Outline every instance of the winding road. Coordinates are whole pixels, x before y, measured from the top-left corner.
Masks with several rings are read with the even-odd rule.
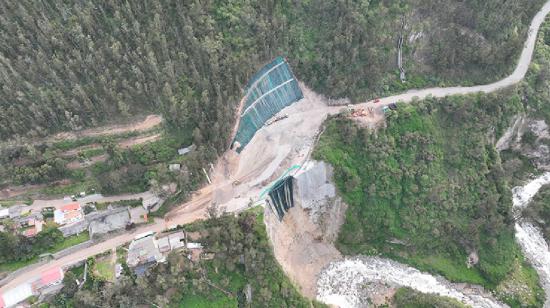
[[[254,178],[267,176],[264,171],[271,167],[274,159],[263,159],[255,154],[252,149],[256,148],[259,153],[273,154],[272,158],[278,156],[272,152],[277,152],[276,148],[281,145],[277,142],[288,142],[292,146],[297,146],[295,136],[307,136],[308,143],[302,146],[299,151],[290,151],[285,163],[301,162],[315,143],[311,142],[326,116],[339,111],[342,107],[330,107],[319,102],[311,101],[318,96],[314,95],[288,108],[302,108],[302,113],[290,114],[289,119],[282,121],[294,125],[291,130],[283,129],[281,125],[290,125],[277,123],[261,129],[241,154],[239,158],[241,164],[237,163],[239,172],[246,175],[246,182],[235,186],[233,177],[223,178],[204,188],[189,202],[178,206],[169,216],[169,221],[158,219],[154,223],[142,227],[132,232],[111,238],[39,267],[31,267],[1,287],[0,294],[38,275],[47,269],[58,266],[67,266],[126,243],[132,240],[136,234],[148,231],[160,232],[168,225],[189,223],[206,217],[206,209],[214,200],[218,205],[222,205],[230,212],[237,212],[247,208],[250,199],[257,200],[260,189]],[[428,96],[441,97],[458,94],[466,94],[480,92],[490,93],[517,84],[525,77],[533,55],[538,31],[546,16],[550,11],[550,1],[547,2],[533,19],[529,29],[528,36],[516,67],[512,74],[501,80],[490,84],[468,87],[431,88],[419,90],[411,90],[401,94],[384,98],[376,106],[389,104],[397,101],[410,102],[417,98],[424,98]],[[268,148],[258,145],[263,142],[263,138],[269,141],[271,145],[278,145]],[[360,104],[362,107],[375,107],[373,100]],[[315,119],[305,124],[305,115]],[[282,169],[273,168],[273,176]]]

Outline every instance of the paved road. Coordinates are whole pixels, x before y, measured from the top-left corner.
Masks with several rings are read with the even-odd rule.
[[[206,217],[206,208],[211,202],[213,189],[219,187],[211,185],[200,191],[204,192],[195,197],[192,201],[180,206],[170,217],[170,221],[158,220],[154,223],[140,228],[133,232],[118,236],[72,254],[39,267],[31,269],[0,288],[0,294],[38,275],[45,270],[57,266],[64,266],[72,264],[126,243],[132,240],[138,234],[147,231],[159,232],[166,228],[166,225],[189,223]],[[412,90],[403,94],[382,98],[380,105],[386,105],[395,101],[411,102],[415,97],[422,98],[430,95],[436,97],[443,97],[456,94],[466,94],[480,92],[493,92],[515,84],[523,79],[531,61],[536,41],[536,35],[545,17],[550,11],[550,0],[549,0],[534,18],[530,26],[529,34],[516,68],[511,75],[497,82],[485,85],[466,87],[432,88],[420,90]],[[241,206],[231,207],[230,211],[239,211],[247,206],[245,202]],[[370,101],[362,104],[371,106],[374,102]],[[226,181],[219,186],[227,185]]]
[[[91,202],[114,202],[124,200],[147,199],[154,197],[153,193],[149,191],[141,193],[135,194],[127,194],[112,196],[105,196],[98,194],[89,195],[83,198],[80,198],[76,201],[82,205]],[[49,200],[35,200],[32,204],[28,206],[22,207],[22,210],[40,211],[43,208],[48,207],[52,207],[59,208],[63,206],[72,202],[74,202],[70,200],[58,199],[53,199]]]
[[[441,97],[458,94],[468,94],[480,92],[490,93],[516,84],[524,78],[527,72],[532,59],[533,53],[536,43],[536,39],[538,31],[546,16],[550,11],[550,1],[548,1],[532,20],[528,33],[528,37],[523,49],[516,67],[513,73],[507,77],[494,83],[469,87],[444,87],[430,88],[418,90],[411,90],[401,94],[384,98],[381,99],[381,104],[386,105],[390,103],[399,101],[408,102],[412,101],[414,97],[423,98],[428,96]],[[362,104],[372,104],[373,100]]]

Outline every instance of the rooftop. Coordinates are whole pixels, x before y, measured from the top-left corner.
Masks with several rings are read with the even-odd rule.
[[[128,253],[127,260],[128,265],[134,267],[141,264],[152,262],[164,262],[165,258],[160,251],[154,236],[149,236],[135,240],[130,244]]]
[[[70,211],[75,211],[80,209],[80,204],[78,203],[73,203],[66,205],[60,208],[60,210],[65,212]]]
[[[58,267],[54,268],[52,268],[48,270],[47,270],[41,274],[40,280],[43,286],[49,285],[53,283],[57,282],[63,279],[63,271]]]

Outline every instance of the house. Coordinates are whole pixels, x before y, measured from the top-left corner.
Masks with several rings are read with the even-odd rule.
[[[188,259],[190,259],[192,261],[199,261],[203,252],[203,247],[201,243],[192,243],[190,242],[186,244],[186,248],[189,250]]]
[[[16,218],[22,215],[22,206],[18,205],[16,205],[9,208],[9,216],[11,219]]]
[[[157,240],[152,232],[143,233],[135,237],[134,241],[130,244],[128,252],[127,261],[128,266],[133,267],[135,273],[138,275],[144,274],[146,270],[155,264],[165,262],[166,256],[170,251],[181,248],[185,246],[184,241],[185,235],[182,230],[162,237]]]
[[[161,199],[159,197],[155,196],[150,196],[150,197],[143,199],[142,204],[143,208],[147,210],[151,210],[160,203]]]
[[[24,283],[14,288],[7,291],[0,296],[0,308],[8,307],[12,307],[32,296],[33,296],[32,288],[30,283]]]
[[[166,261],[164,255],[160,252],[157,241],[152,233],[150,235],[136,239],[130,243],[128,252],[127,261],[128,266],[132,267],[136,267],[139,265],[144,265],[148,267],[157,263]]]
[[[178,232],[172,233],[167,236],[158,239],[158,243],[159,251],[162,253],[166,253],[176,249],[182,248],[185,245],[183,241],[185,237],[185,236],[182,230]]]
[[[191,146],[178,149],[178,154],[181,155],[185,155],[189,153],[193,150],[194,150],[195,146],[193,145],[191,145]]]
[[[183,231],[178,231],[180,232],[173,233],[168,236],[169,241],[171,250],[179,249],[180,248],[184,246],[185,244],[184,242],[185,236]]]
[[[9,213],[9,208],[0,208],[0,219],[9,217],[10,216]]]
[[[21,216],[12,220],[17,224],[21,234],[27,237],[32,237],[36,235],[42,231],[44,223],[43,215],[40,213],[35,213],[28,216]]]
[[[181,164],[169,164],[169,171],[174,172],[180,171],[181,168]]]
[[[39,277],[34,278],[25,283],[21,284],[14,288],[7,291],[0,295],[0,308],[15,306],[25,300],[34,295],[39,295],[41,291],[49,287],[61,284],[64,277],[64,273],[60,267],[55,267],[42,272]]]
[[[39,278],[32,282],[32,288],[37,294],[41,290],[53,286],[61,284],[63,280],[64,276],[63,270],[59,267],[55,267],[47,270],[41,273]]]
[[[62,225],[68,224],[76,222],[83,220],[84,216],[82,209],[79,203],[72,203],[67,205],[61,207],[61,208],[54,211],[54,220],[57,224]]]

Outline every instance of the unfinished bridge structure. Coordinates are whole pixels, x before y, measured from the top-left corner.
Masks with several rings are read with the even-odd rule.
[[[260,195],[260,199],[266,198],[266,204],[281,222],[287,212],[292,208],[296,206],[309,211],[317,220],[317,214],[324,211],[322,208],[327,206],[331,207],[332,201],[336,199],[336,187],[331,183],[332,169],[326,162],[308,161],[303,166],[295,165],[289,168]]]
[[[293,192],[294,178],[291,176],[287,176],[275,182],[273,186],[270,189],[268,194],[269,198],[266,201],[271,208],[271,209],[277,216],[280,222],[282,220],[285,214],[290,208],[294,207],[294,197]]]
[[[252,77],[247,85],[244,103],[239,118],[239,125],[234,139],[232,142],[234,148],[240,153],[253,137],[258,130],[272,117],[286,107],[303,98],[303,94],[294,75],[285,59],[281,57],[277,57],[258,72]]]

